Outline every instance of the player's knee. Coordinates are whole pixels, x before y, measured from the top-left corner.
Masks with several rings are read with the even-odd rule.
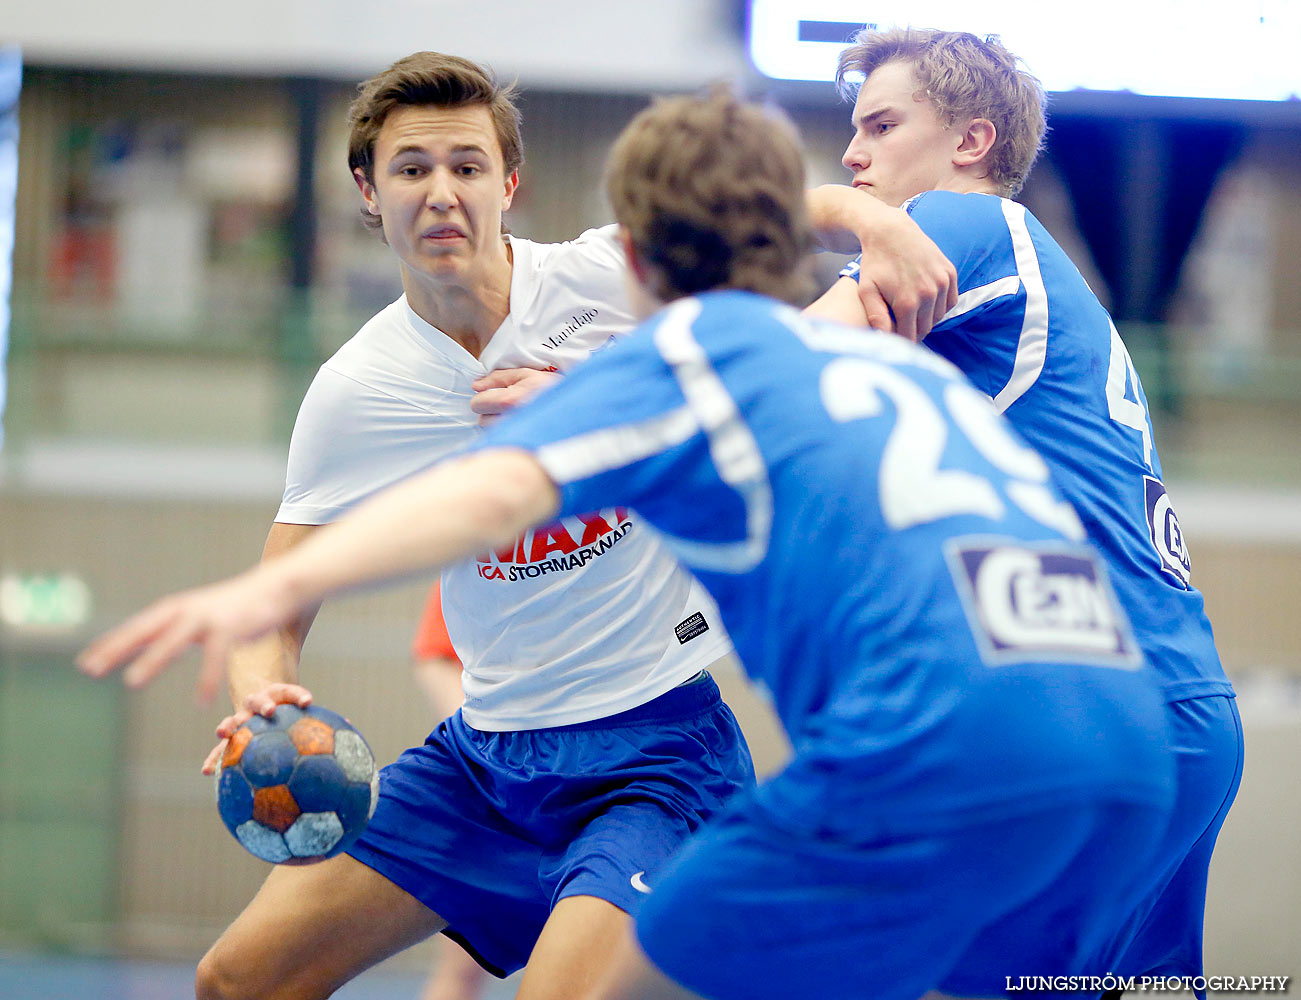
[[[223,964],[217,956],[215,947],[201,959],[196,970],[195,989],[196,1000],[229,1000],[242,995],[236,991],[239,985],[233,978],[225,974]]]
[[[225,947],[220,939],[200,961],[196,971],[195,990],[196,1000],[323,1000],[332,994],[334,987],[321,982],[312,969],[302,969],[297,972],[282,970],[279,974],[267,972],[266,963],[238,953],[238,949]]]
[[[225,955],[219,942],[201,960],[196,971],[195,992],[196,1000],[267,1000],[271,997],[288,997],[285,993],[276,990],[274,984],[266,982],[264,978],[254,979],[254,970],[249,963],[242,963]]]

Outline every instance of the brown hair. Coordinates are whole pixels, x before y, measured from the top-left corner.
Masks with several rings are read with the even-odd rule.
[[[487,108],[491,116],[503,158],[507,177],[522,165],[524,158],[520,127],[521,115],[515,103],[516,89],[513,84],[503,85],[489,69],[462,58],[437,52],[423,51],[402,58],[382,72],[359,84],[358,95],[349,108],[348,162],[350,169],[360,168],[373,185],[374,152],[376,141],[386,119],[395,108],[409,106],[457,107],[467,105],[480,105]],[[381,219],[363,211],[363,217],[369,226],[381,226]]]
[[[840,55],[835,82],[847,99],[852,99],[857,83],[846,78],[857,73],[866,77],[889,61],[907,62],[944,125],[951,126],[960,118],[986,118],[995,125],[996,139],[986,161],[990,178],[1008,198],[1018,193],[1042,147],[1045,130],[1045,94],[1037,78],[1018,66],[1019,60],[1003,46],[995,34],[982,39],[970,33],[904,28],[883,30],[863,29]]]
[[[616,219],[628,230],[636,253],[654,267],[662,281],[650,290],[666,301],[715,288],[744,289],[801,304],[813,293],[808,252],[813,238],[805,212],[804,169],[800,143],[791,124],[757,105],[742,101],[727,89],[718,86],[704,96],[661,98],[634,118],[613,145],[607,169],[607,188]]]

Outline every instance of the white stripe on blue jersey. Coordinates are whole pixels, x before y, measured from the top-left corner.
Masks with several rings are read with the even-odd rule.
[[[1033,385],[1043,370],[1048,338],[1048,299],[1038,259],[1025,219],[1026,209],[1011,200],[1002,200],[1001,204],[1011,238],[1018,276],[1025,293],[1023,318],[1012,375],[1005,387],[994,396],[994,403],[999,412],[1003,412]]]
[[[773,500],[766,466],[753,435],[736,404],[692,332],[692,324],[700,314],[700,300],[690,299],[677,302],[667,310],[654,335],[654,343],[676,378],[689,407],[693,410],[709,443],[709,450],[719,477],[741,495],[746,509],[746,537],[743,543],[697,543],[678,538],[674,547],[691,564],[726,572],[744,572],[759,564],[767,553],[772,528]]]
[[[550,444],[538,449],[538,458],[551,472],[558,482],[575,481],[649,457],[688,439],[700,429],[688,406],[683,406],[638,424],[614,426]]]
[[[1015,295],[1022,287],[1020,278],[1016,276],[1009,276],[960,293],[956,305],[944,314],[943,321],[949,321],[961,316],[980,306],[1005,296]]]

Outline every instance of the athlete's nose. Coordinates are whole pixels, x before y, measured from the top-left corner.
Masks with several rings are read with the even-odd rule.
[[[455,188],[450,170],[440,167],[430,171],[426,194],[426,202],[429,207],[439,211],[448,211],[456,202]]]
[[[842,165],[853,173],[866,168],[870,162],[870,158],[859,142],[859,136],[855,135],[848,144],[842,158]]]

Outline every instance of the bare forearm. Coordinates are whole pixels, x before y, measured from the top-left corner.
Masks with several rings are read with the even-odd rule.
[[[838,185],[825,185],[809,192],[807,196],[812,220],[826,246],[848,252],[862,251],[857,292],[867,324],[883,330],[893,330],[912,340],[921,340],[958,300],[957,270],[907,213],[887,205],[864,191]],[[817,313],[825,313],[825,303],[813,310]]]
[[[871,245],[876,229],[883,227],[912,225],[906,214],[865,193],[844,185],[826,184],[806,191],[806,204],[817,239],[824,249],[845,254],[857,254],[864,245]]]
[[[558,497],[554,486],[533,457],[517,450],[486,451],[444,464],[379,494],[343,519],[323,529],[291,552],[265,565],[292,595],[295,603],[308,608],[333,593],[443,565],[511,540],[526,528],[549,518],[557,509]]]
[[[319,609],[319,603],[314,603],[277,631],[233,649],[228,662],[228,687],[233,706],[239,708],[248,694],[261,690],[274,683],[297,683],[303,644]],[[317,526],[277,523],[272,526],[262,553],[263,562],[277,558],[297,547],[317,530]]]

